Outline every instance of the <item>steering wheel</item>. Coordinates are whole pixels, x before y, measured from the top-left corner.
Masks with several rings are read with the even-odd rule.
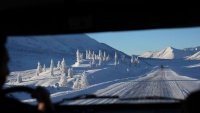
[[[39,86],[35,89],[29,87],[23,86],[14,86],[16,87],[7,88],[3,90],[2,90],[1,94],[4,95],[6,95],[10,93],[19,92],[25,92],[30,94],[32,98],[36,98],[37,102],[38,100],[38,106],[41,102],[45,105],[45,109],[44,112],[49,113],[49,112],[51,113],[55,113],[54,107],[51,101],[50,100],[50,95],[48,91],[44,88]]]

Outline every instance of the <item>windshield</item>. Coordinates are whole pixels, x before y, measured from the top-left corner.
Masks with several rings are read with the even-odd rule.
[[[9,65],[10,73],[5,84],[4,88],[15,86],[26,86],[31,87],[42,86],[49,90],[53,102],[58,102],[64,99],[69,100],[61,104],[92,104],[115,103],[121,103],[156,102],[176,102],[176,99],[185,99],[190,92],[199,89],[200,67],[200,32],[200,28],[185,28],[183,29],[161,29],[134,31],[112,32],[105,32],[78,34],[55,35],[35,36],[13,36],[8,38],[6,45],[9,53],[10,59]],[[33,103],[36,101],[26,94],[17,93],[11,95],[25,102]],[[75,97],[82,95],[86,95],[70,100],[69,98]],[[96,98],[96,96],[100,97],[107,96],[104,98]],[[90,94],[88,99],[82,99],[87,98],[87,94]]]

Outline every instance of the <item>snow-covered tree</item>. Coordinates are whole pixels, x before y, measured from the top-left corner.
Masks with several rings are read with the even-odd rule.
[[[99,58],[99,66],[103,65],[102,64],[102,58]]]
[[[20,83],[22,82],[22,76],[18,74],[17,78],[17,82]]]
[[[60,61],[58,61],[57,66],[57,68],[60,68],[60,64],[61,66]]]
[[[85,70],[82,75],[80,83],[82,88],[88,86],[89,85],[88,82],[86,75],[86,74]]]
[[[95,53],[95,59],[99,58],[98,57]]]
[[[83,59],[83,53],[81,53],[80,56],[80,61],[84,60]]]
[[[110,59],[109,54],[106,58],[106,61],[109,61]]]
[[[36,74],[34,75],[39,76],[39,74],[40,74],[38,69],[36,69]]]
[[[91,51],[89,49],[88,58],[89,59],[91,59]]]
[[[63,74],[60,79],[59,83],[60,87],[64,87],[68,86],[68,84],[67,77]]]
[[[77,62],[79,63],[80,61],[80,53],[78,49],[76,53]]]
[[[106,61],[106,52],[104,51],[103,61]]]
[[[93,57],[92,60],[92,65],[95,65],[95,57]]]
[[[115,51],[115,56],[114,57],[115,61],[114,64],[117,65],[118,59],[117,53]]]
[[[88,50],[86,50],[86,59],[89,59],[88,54]]]
[[[139,61],[138,57],[136,57],[134,62],[135,66],[139,66],[140,65],[140,61]]]
[[[54,71],[53,70],[54,66],[53,59],[51,60],[50,69],[50,75],[53,76],[54,76]]]
[[[42,67],[39,61],[38,64],[37,69],[39,73],[42,73]]]
[[[65,62],[64,57],[61,63],[61,73],[64,74],[65,73],[66,75],[67,71],[67,66]]]
[[[135,57],[131,56],[131,63],[134,63],[134,58]]]
[[[38,75],[42,72],[42,68],[39,61],[38,64],[36,71],[36,76],[40,76]]]
[[[46,70],[46,65],[44,63],[43,68],[43,72],[47,71]]]
[[[102,53],[101,49],[100,51],[99,49],[99,59],[102,59],[103,58]]]
[[[68,70],[68,78],[72,78],[73,76],[72,70],[73,71],[70,67]]]
[[[94,50],[91,57],[91,60],[94,56],[95,58],[95,55]]]
[[[72,88],[75,89],[80,88],[81,87],[79,81],[80,83],[79,78],[77,78],[75,82],[73,84]]]

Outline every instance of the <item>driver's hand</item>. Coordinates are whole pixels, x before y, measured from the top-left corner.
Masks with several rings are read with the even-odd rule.
[[[36,98],[38,102],[38,110],[44,112],[54,112],[54,108],[53,104],[52,104],[50,99],[50,95],[49,91],[42,87],[38,86],[34,91],[32,95],[34,99],[35,98]]]
[[[43,102],[50,101],[50,95],[49,91],[42,87],[38,86],[34,91],[32,95],[34,99],[35,98],[36,98],[38,102]]]

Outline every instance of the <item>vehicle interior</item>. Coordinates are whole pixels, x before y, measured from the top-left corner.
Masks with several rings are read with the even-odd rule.
[[[21,0],[6,0],[0,2],[0,33],[7,36],[35,36],[65,34],[95,33],[102,32],[112,32],[134,30],[134,31],[158,29],[184,28],[193,27],[200,27],[200,7],[191,5],[187,2],[183,5],[165,2],[160,2],[155,4],[150,2],[132,2],[124,0],[98,0],[94,1],[88,0]],[[127,113],[193,113],[199,112],[200,92],[198,90],[186,96],[188,97],[183,100],[174,100],[174,102],[159,102],[125,103],[127,102],[120,103],[83,105],[85,104],[77,105],[71,105],[55,103],[52,103],[56,113]],[[26,92],[31,94],[34,90],[33,88],[29,88],[25,86],[17,86],[3,90],[5,94],[13,92]],[[104,98],[112,98],[116,99],[119,97],[111,96],[106,96],[87,95],[83,96],[77,96],[67,99],[70,100]],[[139,98],[142,99],[158,99],[158,97],[148,97],[146,98]],[[160,68],[165,69],[166,67],[160,64]],[[37,104],[33,105],[33,109],[36,109]]]

